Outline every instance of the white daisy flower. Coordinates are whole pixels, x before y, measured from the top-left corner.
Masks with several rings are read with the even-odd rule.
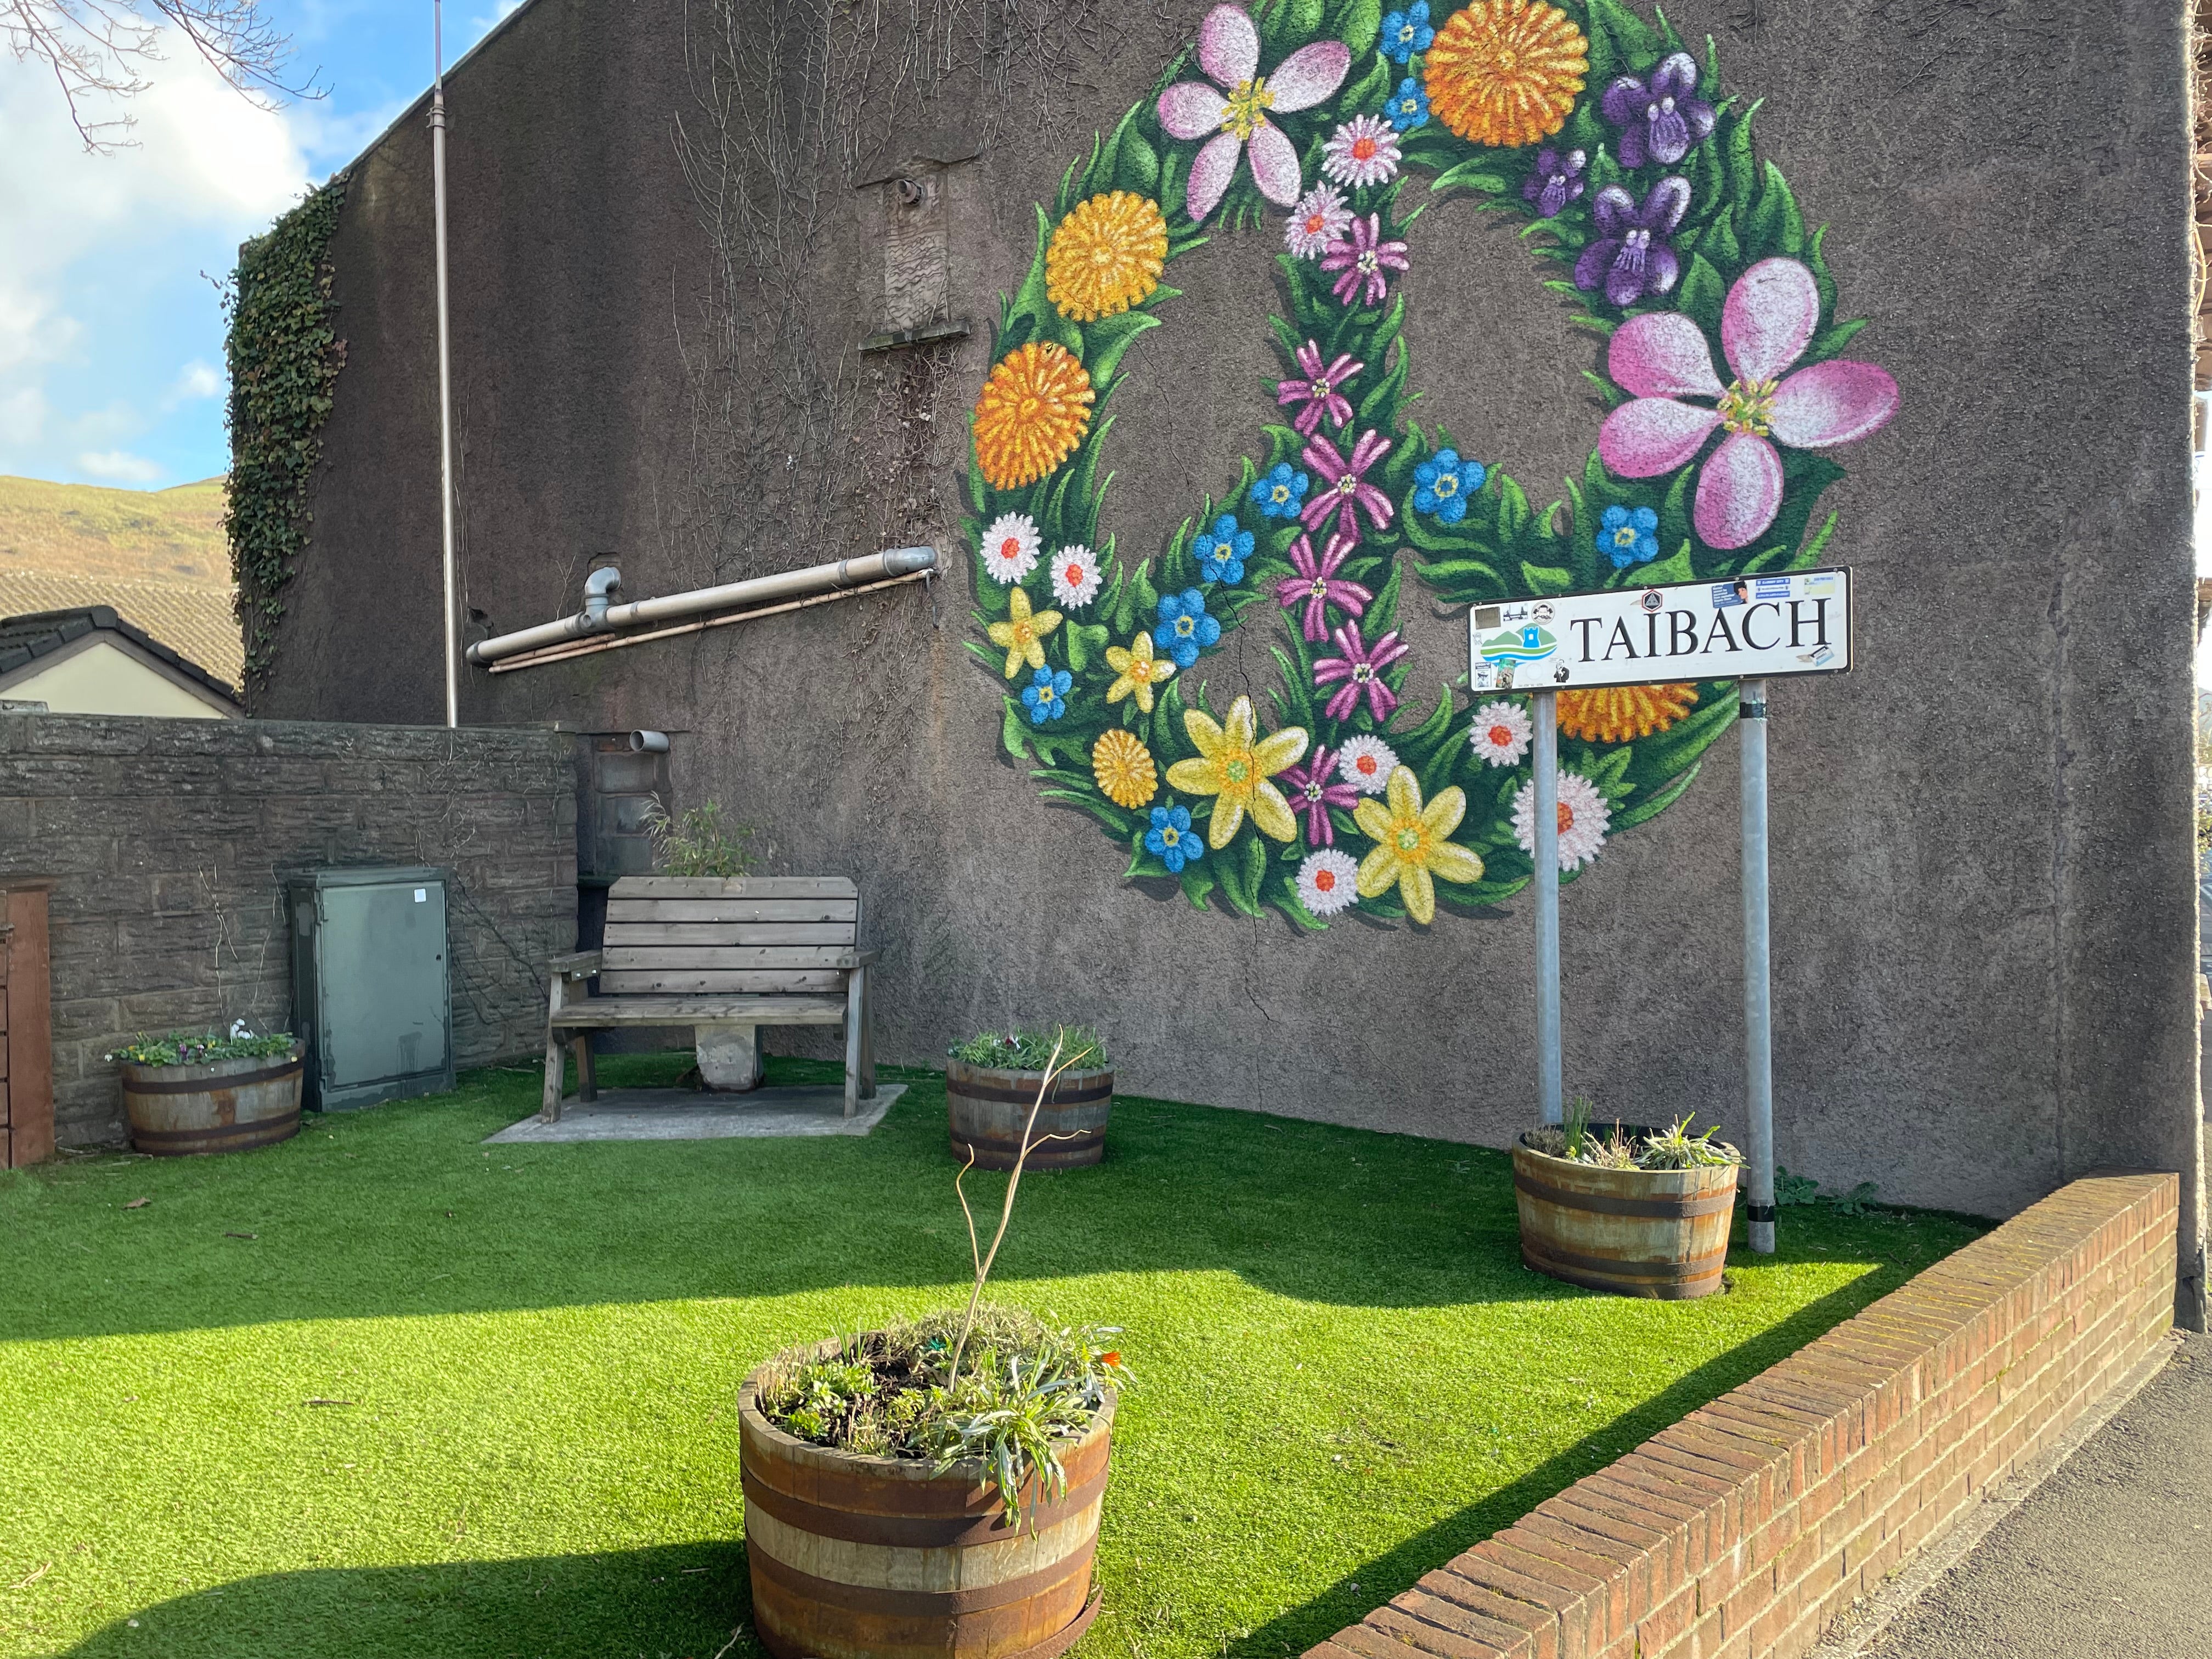
[[[1378,795],[1384,793],[1390,774],[1400,763],[1393,750],[1379,738],[1367,734],[1349,738],[1339,755],[1338,769],[1344,780],[1363,793]]]
[[[993,579],[1005,586],[1020,581],[1036,567],[1042,548],[1037,525],[1025,514],[1006,514],[994,521],[985,532],[980,545],[987,569]]]
[[[1528,751],[1532,742],[1532,727],[1528,714],[1516,704],[1494,701],[1478,708],[1473,717],[1469,739],[1474,749],[1490,766],[1504,767],[1515,764]]]
[[[1072,608],[1087,605],[1097,594],[1103,578],[1098,558],[1089,548],[1079,544],[1064,547],[1053,556],[1050,566],[1050,579],[1055,600]]]
[[[1316,258],[1346,234],[1353,216],[1341,192],[1325,184],[1319,184],[1297,202],[1286,222],[1285,234],[1285,244],[1291,254],[1303,258]]]
[[[1581,774],[1562,770],[1559,775],[1558,834],[1558,861],[1561,872],[1571,872],[1595,859],[1604,842],[1609,823],[1610,805],[1595,785]],[[1533,854],[1534,844],[1534,797],[1532,780],[1516,793],[1512,811],[1515,836],[1522,850]]]
[[[1308,911],[1318,917],[1334,915],[1350,907],[1356,900],[1357,861],[1343,851],[1330,848],[1313,852],[1301,862],[1296,879],[1299,898]]]
[[[1324,146],[1323,172],[1329,177],[1352,187],[1384,184],[1397,173],[1401,159],[1398,133],[1383,118],[1364,113],[1340,125]]]

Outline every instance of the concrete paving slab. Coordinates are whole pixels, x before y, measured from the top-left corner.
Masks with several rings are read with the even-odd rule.
[[[907,1088],[904,1084],[881,1084],[873,1099],[862,1100],[854,1116],[844,1117],[842,1085],[765,1088],[736,1096],[665,1089],[612,1089],[601,1091],[595,1103],[567,1104],[560,1122],[546,1125],[534,1115],[488,1138],[491,1144],[540,1144],[605,1140],[674,1140],[868,1134]]]

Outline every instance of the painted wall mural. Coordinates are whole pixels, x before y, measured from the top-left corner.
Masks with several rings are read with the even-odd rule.
[[[1899,398],[1887,371],[1844,355],[1863,322],[1840,319],[1821,229],[1808,230],[1784,174],[1753,149],[1754,103],[1723,90],[1711,42],[1695,57],[1662,17],[1650,25],[1615,0],[1480,0],[1439,17],[1424,0],[1384,13],[1377,0],[1286,0],[1255,12],[1220,4],[1146,97],[1066,173],[1021,289],[1002,300],[991,369],[973,415],[969,494],[981,660],[1006,689],[1000,742],[1053,803],[1088,812],[1124,850],[1127,876],[1245,915],[1272,908],[1310,929],[1347,914],[1431,925],[1440,908],[1468,914],[1518,890],[1534,872],[1526,696],[1455,702],[1465,659],[1418,666],[1397,623],[1407,580],[1449,605],[1534,605],[1561,593],[1802,568],[1820,562],[1837,525],[1815,505],[1842,472],[1832,451],[1885,425]],[[1405,234],[1426,199],[1453,191],[1523,222],[1540,276],[1593,334],[1601,416],[1594,451],[1548,509],[1437,427],[1412,419],[1403,283],[1414,258]],[[1168,319],[1167,267],[1215,234],[1279,234],[1277,400],[1228,492],[1201,502],[1161,552],[1131,562],[1100,530],[1108,404],[1137,338]],[[1678,798],[1735,711],[1725,682],[1561,692],[1560,869],[1568,877]],[[1216,708],[1205,664],[1239,626],[1268,627],[1279,684]]]

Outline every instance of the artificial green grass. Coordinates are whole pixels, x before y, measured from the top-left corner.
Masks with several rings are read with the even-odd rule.
[[[534,1074],[474,1073],[454,1095],[314,1120],[298,1139],[260,1152],[174,1162],[103,1156],[0,1177],[0,1655],[312,1656],[751,1657],[732,1400],[745,1370],[781,1346],[953,1303],[970,1273],[935,1073],[894,1073],[914,1085],[869,1138],[482,1146],[482,1137],[534,1109]],[[1105,1607],[1077,1656],[1275,1657],[1300,1651],[1576,1479],[1787,1353],[1974,1235],[1958,1218],[1785,1210],[1779,1255],[1731,1258],[1732,1293],[1684,1304],[1602,1297],[1554,1283],[1518,1265],[1508,1160],[1468,1146],[1124,1097],[1102,1166],[1025,1177],[994,1292],[1066,1320],[1115,1325],[1140,1385],[1122,1401],[1098,1558]],[[608,1060],[609,1082],[665,1081],[684,1057]],[[994,1213],[1003,1176],[968,1176],[979,1212]],[[829,1069],[781,1060],[775,1081],[825,1080]]]

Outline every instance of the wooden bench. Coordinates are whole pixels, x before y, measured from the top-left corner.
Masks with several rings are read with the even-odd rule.
[[[867,1000],[867,972],[880,953],[858,949],[861,902],[855,882],[839,877],[630,878],[617,880],[611,889],[603,949],[556,958],[551,967],[542,1120],[557,1122],[562,1109],[563,1045],[574,1053],[580,1103],[596,1098],[591,1033],[625,1026],[843,1025],[845,1036],[844,1113],[849,1118],[876,1091]],[[584,981],[598,978],[598,994],[584,995]]]

